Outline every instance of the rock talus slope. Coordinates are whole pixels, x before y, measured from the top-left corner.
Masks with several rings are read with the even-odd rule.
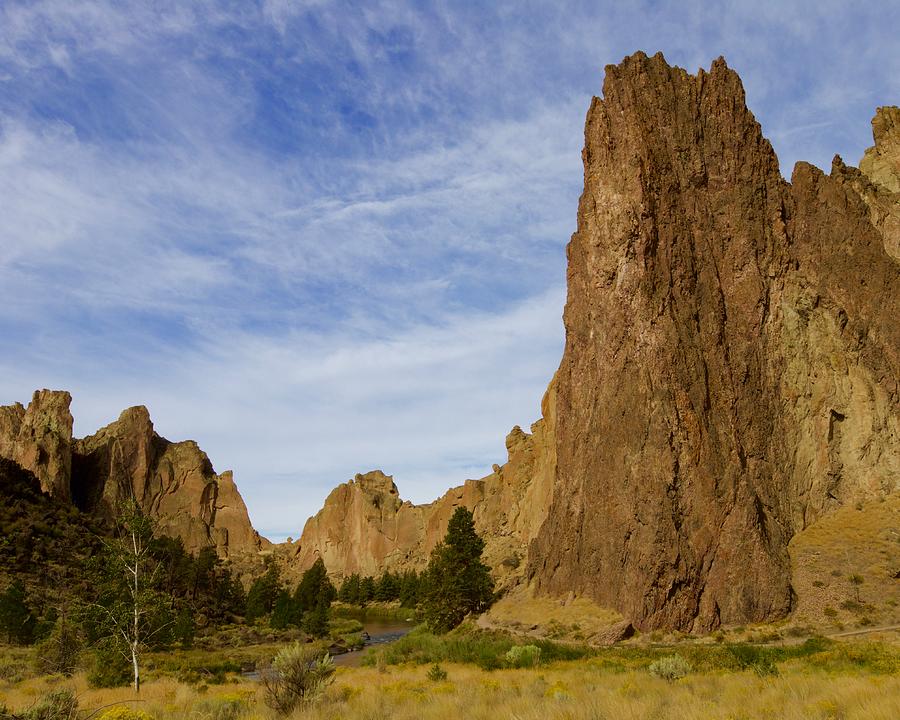
[[[66,391],[36,391],[27,409],[20,404],[0,407],[0,454],[35,474],[43,490],[59,500],[70,502],[96,519],[107,522],[113,520],[120,502],[135,498],[141,508],[158,522],[162,532],[183,539],[186,549],[195,552],[204,547],[214,547],[222,558],[255,557],[267,542],[253,530],[246,508],[234,483],[231,471],[217,476],[207,456],[193,441],[173,443],[155,433],[147,408],[140,406],[124,410],[118,420],[83,439],[73,439],[73,419],[69,409],[71,397]]]
[[[557,477],[548,518],[530,549],[528,573],[539,589],[549,593],[579,592],[620,610],[639,626],[706,630],[724,623],[760,621],[784,615],[793,605],[787,544],[793,534],[836,505],[877,493],[897,491],[900,478],[898,383],[900,372],[900,269],[870,211],[871,203],[895,204],[888,188],[875,188],[865,175],[836,159],[830,177],[808,164],[798,164],[790,185],[782,180],[774,152],[745,104],[740,78],[721,59],[694,77],[661,58],[638,54],[607,70],[603,99],[595,98],[587,115],[584,150],[585,188],[579,205],[578,228],[569,245],[568,297],[564,315],[567,342],[557,377]]]

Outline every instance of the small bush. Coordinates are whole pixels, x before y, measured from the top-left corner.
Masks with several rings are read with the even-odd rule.
[[[428,671],[426,676],[430,681],[437,682],[441,682],[447,680],[447,672],[436,662]]]
[[[197,704],[195,710],[205,720],[238,720],[246,715],[248,711],[247,703],[244,698],[236,695],[226,695],[208,699]]]
[[[133,668],[110,641],[102,644],[94,651],[92,664],[89,670],[87,678],[89,685],[93,688],[108,688],[126,686],[133,682]]]
[[[735,645],[729,647],[729,651],[736,660],[740,669],[748,669],[754,671],[759,677],[778,675],[778,670],[772,659],[772,653],[766,648],[759,648],[748,645]]]
[[[61,619],[56,622],[48,637],[41,641],[36,648],[36,658],[35,663],[38,671],[45,674],[61,674],[65,676],[71,676],[77,667],[78,657],[83,647],[81,638],[75,626]]]
[[[333,661],[327,652],[323,652],[315,647],[295,643],[278,652],[272,663],[272,667],[262,673],[266,704],[280,714],[288,715],[297,707],[318,697],[333,680],[335,669]]]
[[[525,645],[523,646],[514,646],[506,653],[505,658],[508,665],[514,668],[519,668],[534,667],[540,663],[541,649],[534,645]]]
[[[856,613],[860,613],[865,611],[865,606],[861,602],[851,599],[843,601],[840,605],[840,607],[845,610]]]
[[[673,682],[688,675],[692,669],[691,665],[679,655],[675,655],[664,657],[651,663],[649,667],[649,672],[654,676]]]
[[[73,692],[67,689],[53,690],[41,698],[39,702],[19,717],[23,720],[77,720],[78,714],[78,702]]]

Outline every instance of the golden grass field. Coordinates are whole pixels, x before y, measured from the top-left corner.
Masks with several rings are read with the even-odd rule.
[[[792,568],[792,584],[797,594],[797,606],[792,617],[797,623],[851,627],[863,621],[875,624],[900,624],[900,580],[896,577],[900,570],[900,494],[895,494],[839,508],[796,535],[789,544]],[[858,588],[861,607],[849,604],[847,600],[856,600],[856,589],[849,580],[855,574],[863,580]]]
[[[470,666],[446,665],[448,681],[434,683],[426,678],[427,666],[391,668],[386,672],[371,668],[339,669],[336,681],[320,701],[289,716],[298,719],[395,720],[454,720],[461,717],[470,720],[602,720],[668,720],[754,719],[791,720],[894,720],[900,716],[900,676],[838,675],[787,668],[778,677],[762,678],[748,672],[691,675],[672,684],[641,671],[611,672],[591,660],[559,663],[535,669],[486,672]],[[81,708],[90,710],[115,704],[142,711],[159,720],[182,718],[225,720],[229,718],[277,718],[263,703],[258,683],[241,681],[200,691],[169,678],[146,683],[136,703],[131,689],[91,690],[80,675],[68,680],[35,679],[0,692],[0,700],[14,709],[23,710],[51,687],[67,686],[76,690]]]
[[[653,676],[644,668],[611,668],[608,658],[600,656],[574,661],[557,662],[531,669],[484,671],[472,665],[445,663],[446,681],[429,681],[427,665],[338,668],[335,681],[321,699],[289,716],[295,720],[455,720],[460,717],[469,720],[644,720],[758,720],[895,720],[900,717],[900,674],[844,668],[840,673],[794,660],[780,664],[778,675],[762,677],[751,671],[698,671],[672,683]],[[72,678],[32,677],[13,683],[0,683],[0,703],[20,713],[52,689],[66,687],[76,691],[83,714],[102,708],[94,717],[100,718],[116,706],[141,712],[131,715],[115,711],[109,715],[120,720],[194,718],[198,720],[275,720],[278,716],[265,705],[260,683],[233,677],[224,684],[211,687],[188,685],[167,676],[146,682],[137,701],[131,688],[90,689],[82,672]],[[899,670],[895,644],[892,661]]]

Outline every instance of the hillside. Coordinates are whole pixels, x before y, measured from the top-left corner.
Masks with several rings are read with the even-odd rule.
[[[269,545],[253,528],[231,472],[216,474],[207,455],[192,441],[172,442],[156,434],[148,410],[142,406],[125,409],[117,420],[84,439],[73,438],[73,419],[70,411],[71,395],[66,391],[37,390],[27,408],[18,403],[0,407],[0,458],[6,458],[34,475],[45,492],[61,505],[79,509],[94,524],[110,525],[121,502],[134,498],[144,512],[156,522],[161,533],[181,539],[189,553],[212,547],[221,558],[257,565],[260,550]]]

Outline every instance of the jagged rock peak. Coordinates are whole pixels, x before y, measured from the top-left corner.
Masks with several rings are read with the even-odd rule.
[[[142,405],[128,408],[113,422],[83,439],[72,438],[73,419],[69,409],[72,398],[67,391],[36,391],[27,409],[18,403],[0,408],[0,454],[35,474],[45,492],[75,505],[100,520],[111,521],[123,500],[135,498],[144,511],[158,522],[163,532],[181,538],[190,551],[212,546],[224,557],[255,556],[266,542],[252,529],[246,507],[237,490],[230,472],[216,475],[209,459],[194,441],[172,443],[156,434],[148,409]]]
[[[900,193],[900,107],[894,106],[878,107],[872,123],[874,146],[866,150],[858,168],[873,182],[882,186],[891,193]]]
[[[71,448],[73,428],[73,420],[70,410],[72,397],[68,392],[44,389],[35,391],[27,409],[18,403],[0,408],[0,455],[14,461],[37,477],[43,490],[64,500],[70,499],[69,479],[71,474]]]
[[[358,473],[350,482],[356,484],[361,489],[370,493],[385,493],[391,495],[399,495],[399,492],[393,480],[392,476],[385,475],[382,470],[373,470],[363,474]]]
[[[776,155],[747,106],[739,77],[721,59],[695,76],[668,65],[662,56],[639,53],[607,69],[603,98],[594,98],[585,122],[584,179],[577,229],[568,247],[568,295],[564,316],[567,343],[557,376],[556,481],[548,517],[529,550],[529,573],[539,589],[552,594],[583,593],[622,612],[640,626],[705,630],[726,623],[770,620],[790,611],[792,598],[786,546],[793,533],[838,504],[875,493],[897,490],[900,465],[897,379],[900,375],[900,278],[882,230],[888,212],[874,190],[865,198],[857,172],[835,172],[831,178],[805,163],[796,165],[791,186],[781,178]]]

